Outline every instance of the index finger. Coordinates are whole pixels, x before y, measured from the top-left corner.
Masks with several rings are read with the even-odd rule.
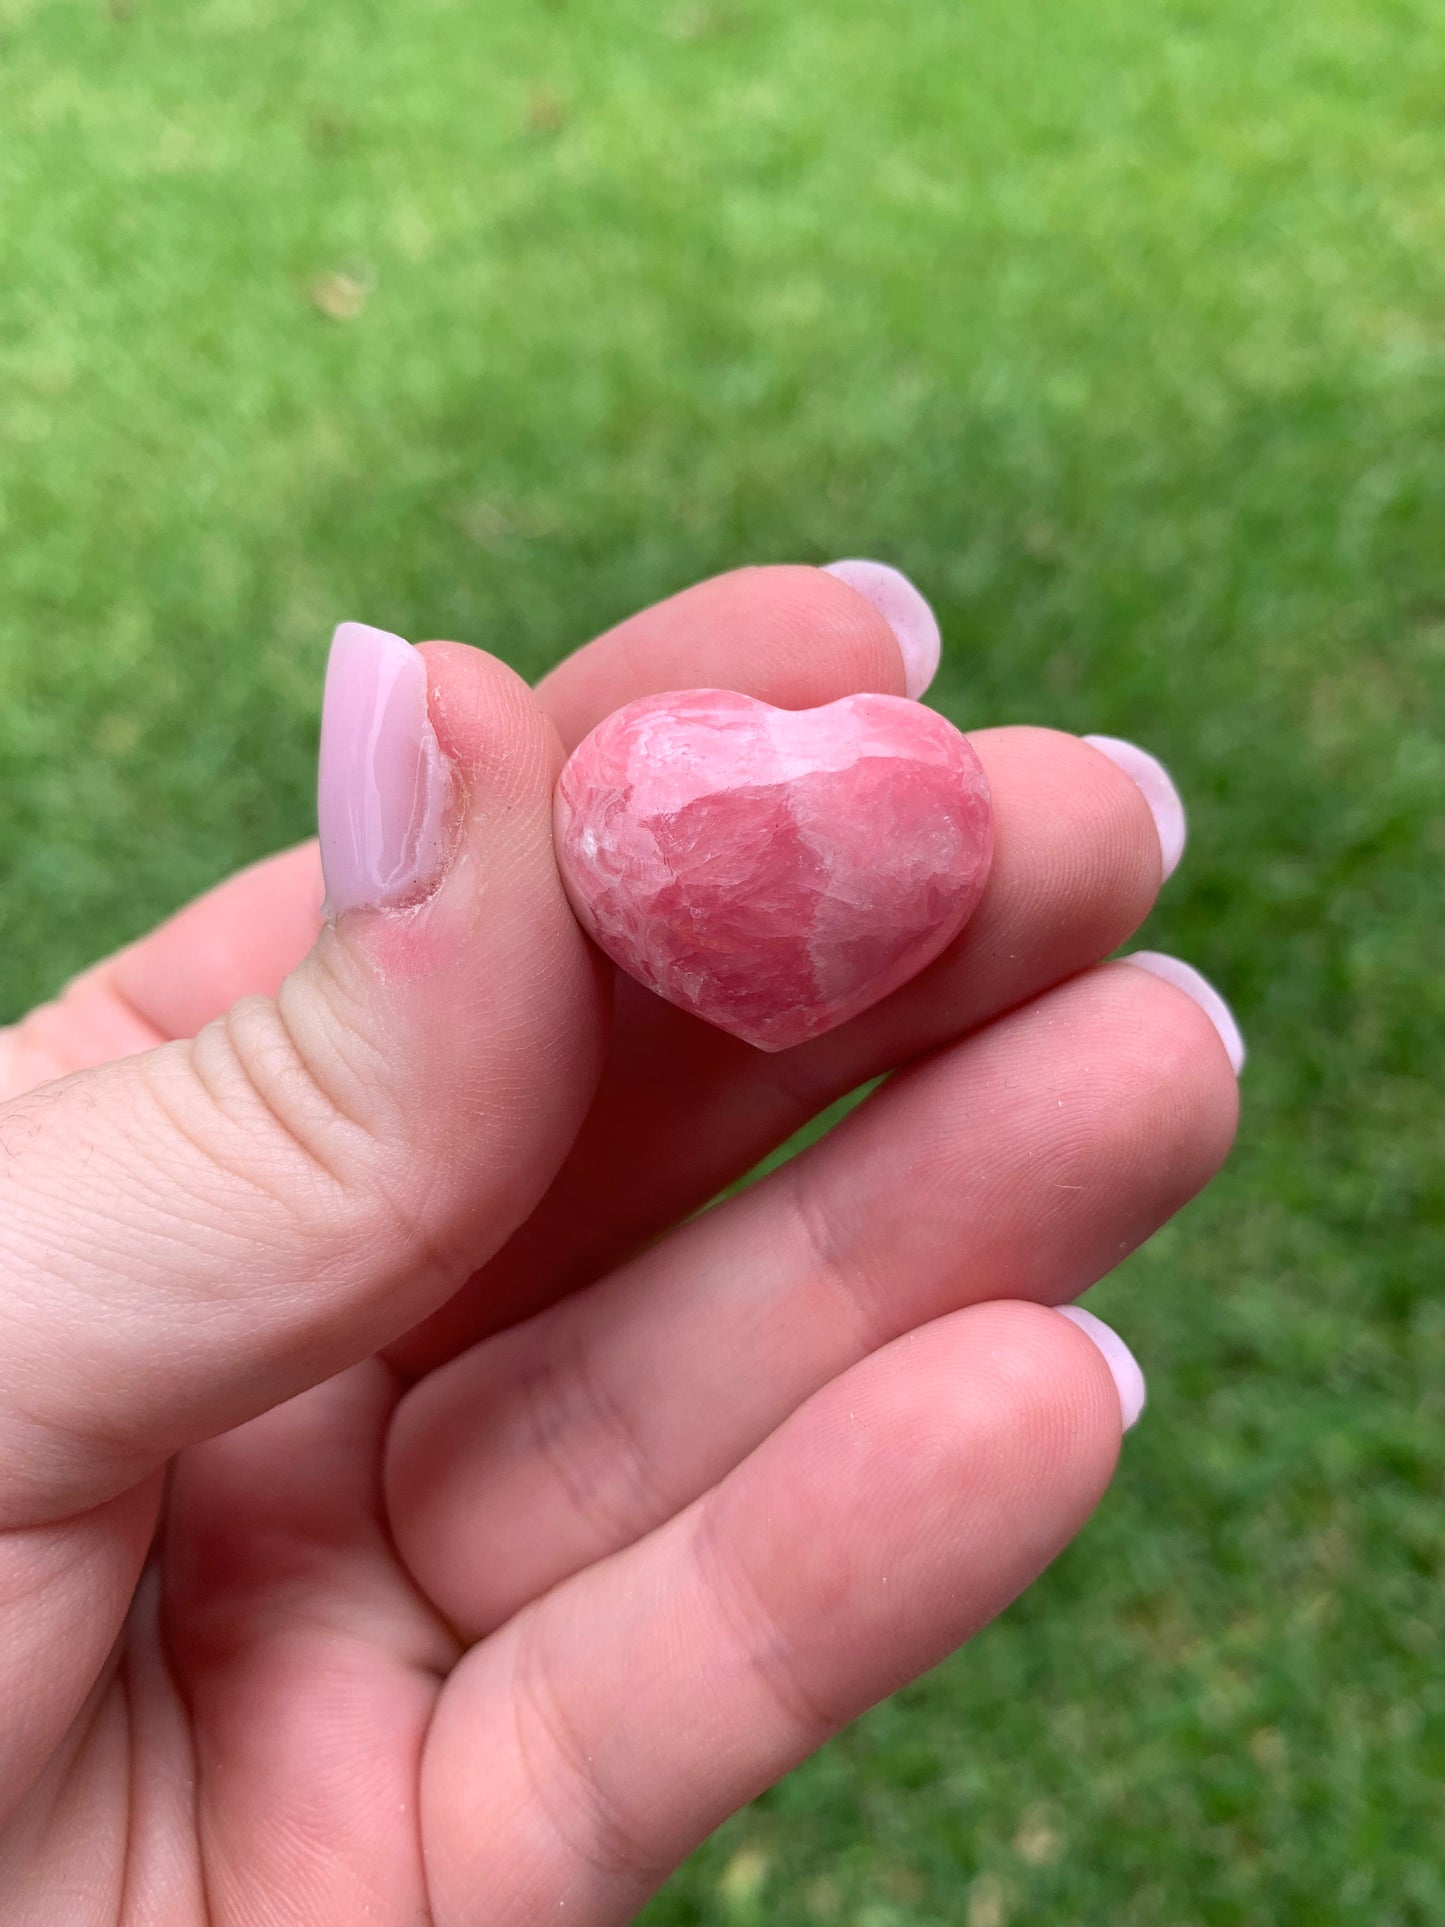
[[[812,567],[778,565],[743,569],[707,580],[636,614],[569,656],[538,683],[537,694],[570,751],[606,714],[637,698],[673,689],[726,688],[787,709],[818,706],[857,692],[905,694],[907,678],[899,633],[881,611],[882,588],[915,603],[914,620],[933,622],[923,598],[895,571],[868,565],[879,572],[864,591],[858,574],[846,579]]]
[[[672,688],[723,687],[787,708],[811,707],[862,691],[902,694],[909,679],[897,635],[913,633],[913,654],[936,647],[936,627],[924,599],[896,572],[877,565],[848,565],[848,580],[809,566],[779,565],[740,569],[696,584],[630,617],[572,653],[542,679],[536,694],[569,750],[604,716],[631,699]],[[0,1039],[0,1097],[176,1037],[191,1036],[245,994],[271,995],[316,939],[323,893],[315,840],[249,866],[191,903],[148,935],[76,978],[55,1003],[42,1007]],[[873,604],[885,599],[898,631]]]

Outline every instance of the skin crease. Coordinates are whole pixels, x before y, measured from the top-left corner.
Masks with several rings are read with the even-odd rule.
[[[319,875],[311,845],[235,877],[0,1038],[5,1311],[0,1394],[0,1918],[9,1923],[439,1922],[624,1921],[696,1841],[860,1710],[934,1662],[1005,1605],[1081,1526],[1106,1486],[1120,1440],[1119,1396],[1099,1350],[1054,1311],[1208,1181],[1234,1130],[1237,1085],[1215,1030],[1177,986],[1104,959],[1147,913],[1161,870],[1153,818],[1127,774],[1081,741],[1028,729],[974,735],[994,795],[999,845],[986,897],[962,938],[919,979],[828,1037],[771,1061],[612,981],[568,913],[550,855],[550,789],[565,748],[621,702],[673,686],[721,685],[794,708],[904,686],[899,651],[883,617],[842,580],[806,568],[749,570],[689,590],[589,644],[532,692],[478,651],[426,645],[431,718],[462,784],[457,856],[433,898],[395,917],[360,909],[318,939]],[[840,1090],[906,1060],[845,1131],[717,1213],[660,1236]]]

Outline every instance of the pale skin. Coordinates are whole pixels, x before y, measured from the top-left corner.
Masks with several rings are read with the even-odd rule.
[[[237,875],[0,1038],[0,1916],[8,1925],[262,1923],[625,1921],[702,1837],[858,1713],[943,1657],[999,1612],[1080,1529],[1107,1486],[1121,1442],[1120,1395],[1098,1348],[1050,1308],[1076,1298],[1209,1181],[1234,1133],[1238,1084],[1217,1030],[1181,989],[1108,957],[1147,915],[1161,880],[1159,834],[1137,785],[1082,740],[1024,727],[975,734],[997,809],[996,868],[973,924],[923,976],[825,1039],[769,1058],[617,984],[572,919],[550,854],[550,793],[565,750],[619,703],[671,686],[724,686],[793,707],[904,684],[889,625],[847,584],[803,568],[740,571],[661,603],[578,652],[531,691],[494,658],[451,642],[425,646],[431,719],[460,779],[456,850],[441,885],[420,909],[352,912],[323,929],[314,845]],[[695,1210],[836,1095],[904,1063],[840,1132],[746,1193],[699,1218]]]

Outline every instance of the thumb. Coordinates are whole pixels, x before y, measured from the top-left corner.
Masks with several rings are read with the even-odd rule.
[[[369,1354],[434,1307],[528,1214],[570,1144],[601,1064],[605,1008],[599,971],[568,909],[552,859],[549,807],[561,748],[526,685],[493,657],[450,643],[415,650],[393,635],[345,623],[333,642],[323,713],[319,808],[329,921],[315,947],[272,998],[246,998],[194,1037],[44,1086],[0,1108],[0,1466],[0,1526],[65,1516],[131,1485],[182,1445],[232,1426]]]

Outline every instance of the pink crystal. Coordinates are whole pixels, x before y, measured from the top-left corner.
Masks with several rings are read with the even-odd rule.
[[[766,1051],[782,1050],[831,1029],[887,995],[934,959],[960,930],[982,895],[992,853],[992,813],[986,777],[970,744],[945,718],[911,700],[865,693],[806,711],[784,711],[735,692],[700,690],[649,696],[611,714],[578,746],[562,772],[556,795],[555,834],[562,876],[577,916],[600,947],[621,967],[667,1000]]]

